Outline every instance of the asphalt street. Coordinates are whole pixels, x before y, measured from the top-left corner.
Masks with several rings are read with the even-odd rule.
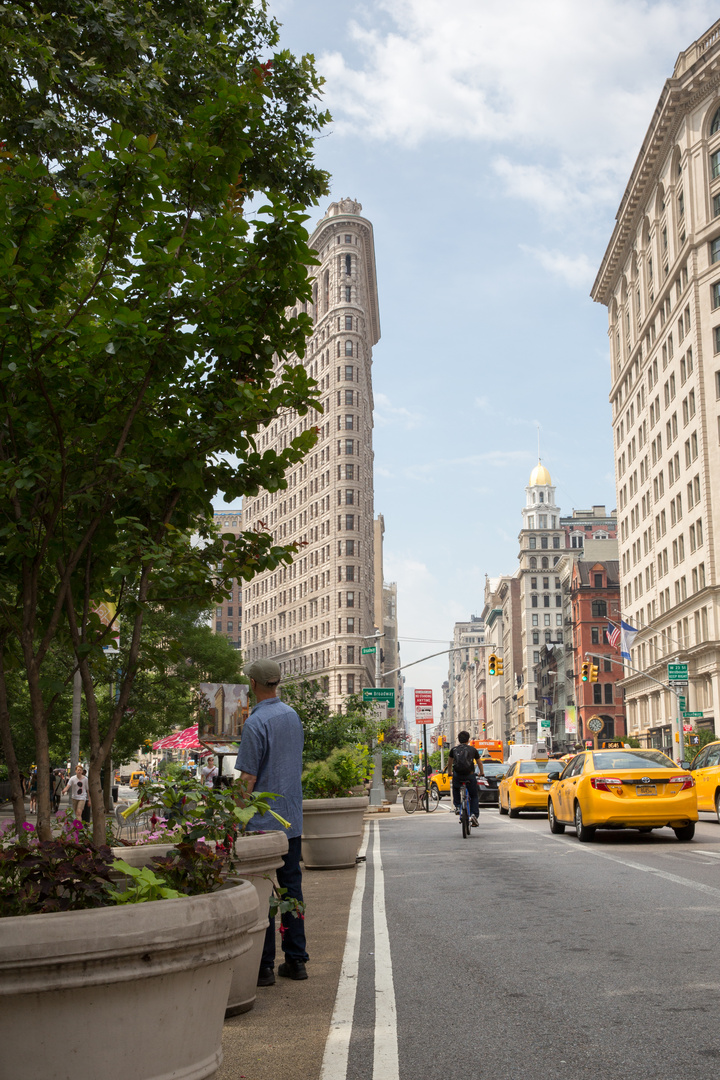
[[[513,821],[490,809],[482,811],[480,825],[466,841],[445,799],[436,813],[386,817],[369,825],[365,865],[358,874],[340,983],[321,1080],[445,1080],[448,1076],[537,1079],[631,1076],[636,1080],[706,1079],[715,1075],[720,1052],[716,999],[720,991],[717,954],[720,940],[720,824],[705,814],[692,843],[679,843],[671,831],[597,833],[594,843],[580,844],[569,827],[564,836],[551,836],[545,816],[527,815]]]

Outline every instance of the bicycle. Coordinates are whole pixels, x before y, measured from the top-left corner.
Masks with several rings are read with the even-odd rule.
[[[403,807],[407,813],[414,813],[418,808],[424,811],[426,808],[426,793],[428,798],[427,808],[429,812],[434,812],[439,804],[439,796],[437,791],[428,790],[427,794],[424,787],[414,786],[403,793]]]
[[[462,834],[463,838],[469,837],[471,828],[469,795],[467,788],[467,781],[460,781],[460,819],[462,830]]]

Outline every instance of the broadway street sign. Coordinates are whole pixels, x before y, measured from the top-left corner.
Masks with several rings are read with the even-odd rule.
[[[363,702],[378,701],[386,703],[388,708],[395,709],[395,689],[391,687],[387,688],[380,687],[378,688],[362,688]]]

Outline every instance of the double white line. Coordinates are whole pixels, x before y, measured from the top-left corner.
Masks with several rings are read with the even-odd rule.
[[[375,1021],[373,1067],[372,1080],[399,1080],[396,1004],[385,902],[384,877],[380,847],[379,821],[372,823],[374,832],[373,857],[374,879],[373,904],[374,959],[375,963]],[[322,1065],[321,1080],[346,1080],[357,990],[361,936],[362,908],[366,883],[366,864],[363,860],[358,866],[356,883],[350,907],[346,944],[334,1010]],[[367,831],[359,854],[366,857],[369,835]]]

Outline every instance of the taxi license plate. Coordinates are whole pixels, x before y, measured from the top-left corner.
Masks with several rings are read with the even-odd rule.
[[[657,788],[655,784],[650,784],[648,785],[636,785],[636,791],[637,795],[642,796],[653,796],[657,794]]]

